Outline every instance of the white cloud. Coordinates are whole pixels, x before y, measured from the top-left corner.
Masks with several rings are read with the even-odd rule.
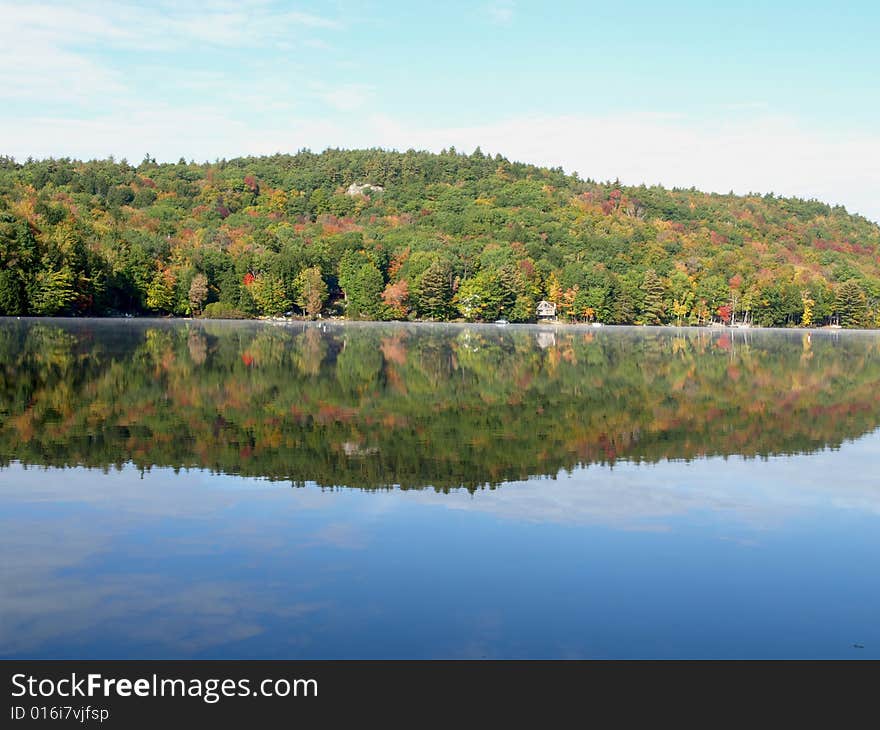
[[[346,556],[364,549],[419,509],[443,524],[441,509],[506,521],[569,526],[602,525],[613,529],[677,531],[683,523],[703,531],[707,539],[733,541],[744,549],[761,551],[763,544],[815,515],[840,528],[844,511],[869,517],[880,515],[880,496],[874,468],[880,455],[880,430],[832,451],[757,459],[711,457],[686,463],[594,465],[558,479],[504,484],[500,489],[442,494],[432,490],[384,491],[293,489],[282,483],[189,470],[178,476],[169,468],[154,468],[140,480],[133,465],[101,474],[99,470],[7,467],[0,470],[1,495],[10,516],[0,515],[0,608],[0,655],[73,654],[106,642],[101,649],[180,657],[200,654],[219,647],[234,651],[237,642],[252,640],[255,647],[265,648],[269,640],[254,638],[266,632],[279,652],[301,655],[325,641],[321,634],[352,622],[351,608],[332,600],[343,582],[350,586],[353,565]],[[226,580],[223,565],[267,565],[273,555],[289,567],[268,582],[263,571]],[[491,617],[483,616],[477,628],[481,637],[492,631]],[[840,479],[840,463],[849,465],[847,479]]]
[[[511,23],[514,17],[515,3],[511,0],[494,0],[486,5],[486,12],[493,23],[499,25],[507,25]]]
[[[374,93],[373,87],[362,84],[346,84],[335,86],[315,83],[310,86],[319,99],[338,111],[349,112],[363,108],[371,99]]]
[[[836,510],[848,510],[871,515],[880,515],[880,491],[870,467],[880,455],[880,430],[854,441],[845,443],[839,451],[823,450],[815,453],[757,459],[737,456],[701,458],[688,463],[666,460],[652,465],[620,461],[612,468],[601,464],[574,470],[570,476],[560,472],[558,479],[504,484],[500,489],[479,491],[472,496],[458,491],[445,495],[428,490],[408,492],[408,499],[449,509],[490,514],[507,520],[569,525],[598,525],[631,530],[673,530],[678,517],[685,516],[713,515],[733,532],[724,539],[741,539],[740,528],[762,531],[774,529],[810,512],[832,515]],[[844,460],[855,467],[844,481],[839,478],[840,463]]]
[[[117,37],[113,29],[99,21],[91,29],[77,13],[59,9],[59,16],[50,22],[45,9],[39,6],[30,8],[0,2],[0,45],[3,49],[0,59],[0,99],[31,98],[48,103],[73,99],[99,92],[107,94],[118,93],[123,89],[116,74],[85,56],[70,49],[65,41],[83,32],[82,38],[93,38],[96,31],[106,37]]]
[[[64,4],[49,2],[26,4],[0,0],[0,48],[0,99],[29,99],[44,102],[94,102],[98,100],[115,101],[115,97],[126,94],[137,97],[137,90],[125,88],[123,71],[111,62],[99,60],[100,54],[108,50],[142,51],[144,55],[142,67],[155,64],[157,54],[172,51],[192,52],[204,46],[245,49],[252,48],[290,49],[293,40],[320,44],[321,38],[303,38],[303,30],[311,33],[342,28],[340,23],[331,18],[286,9],[283,5],[255,0],[244,0],[238,3],[211,2],[197,6],[160,4],[146,6],[78,0]],[[184,78],[194,71],[178,67],[172,77]]]
[[[220,45],[243,46],[280,39],[298,28],[333,30],[341,28],[341,23],[332,18],[287,9],[284,5],[256,0],[243,0],[237,3],[162,4],[138,5],[123,2],[115,3],[86,0],[62,3],[48,2],[24,5],[2,0],[0,6],[5,28],[10,35],[38,38],[70,46],[96,41],[112,44],[124,44],[127,49],[167,48],[177,44],[187,47],[200,41]]]

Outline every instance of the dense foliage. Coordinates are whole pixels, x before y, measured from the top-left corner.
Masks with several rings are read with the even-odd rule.
[[[352,318],[533,321],[538,300],[556,303],[560,319],[628,324],[697,324],[744,321],[764,326],[816,326],[835,322],[847,327],[876,327],[880,319],[880,226],[821,202],[756,195],[738,196],[603,183],[482,154],[332,150],[204,163],[158,164],[148,156],[137,166],[111,160],[83,162],[66,159],[19,162],[0,157],[0,315],[145,313],[234,317],[339,314]]]
[[[869,334],[781,333],[671,329],[586,330],[569,327],[422,326],[296,323],[292,325],[144,320],[36,320],[8,320],[0,326],[0,463],[106,467],[123,465],[189,467],[328,486],[474,488],[595,463],[692,458],[709,455],[767,455],[814,451],[864,434],[880,425],[880,339]]]

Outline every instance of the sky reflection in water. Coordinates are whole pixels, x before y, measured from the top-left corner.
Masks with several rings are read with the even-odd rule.
[[[858,378],[841,365],[859,353],[820,348],[814,361],[829,391],[819,411],[812,391],[790,408],[814,408],[813,434],[840,432],[841,446],[787,454],[791,434],[807,424],[784,430],[784,418],[758,414],[768,442],[744,444],[744,453],[781,443],[783,454],[761,458],[711,456],[722,448],[711,419],[706,419],[709,456],[700,456],[673,426],[628,444],[633,457],[597,458],[587,430],[577,435],[583,452],[572,465],[570,443],[560,440],[504,463],[504,470],[559,462],[552,475],[503,480],[497,489],[322,489],[300,472],[305,487],[294,487],[267,457],[264,478],[159,467],[144,471],[129,463],[119,469],[22,467],[21,460],[40,463],[22,437],[25,420],[12,393],[27,378],[6,374],[6,427],[14,419],[20,441],[4,440],[8,464],[0,473],[0,657],[334,658],[339,657],[880,657],[880,583],[874,567],[880,546],[880,440],[874,403],[863,398],[866,409],[831,410],[870,384],[874,355],[863,354]],[[108,381],[108,355],[74,390],[82,397],[59,401],[59,381],[47,376],[28,393],[30,410],[51,396],[60,415],[53,423],[75,423],[80,434]],[[42,439],[43,463],[76,462],[80,436],[58,430],[52,440]],[[546,348],[532,347],[543,359],[520,390],[526,404],[540,377],[567,393],[563,357],[551,372]],[[345,421],[295,421],[340,438],[377,436],[358,416]],[[340,473],[371,478],[390,469],[379,453],[349,453]],[[710,344],[704,355],[693,351],[693,361],[721,356],[743,371],[750,365]],[[484,483],[496,452],[489,448],[469,466]],[[784,344],[774,361],[804,352],[802,340],[779,335]],[[322,478],[340,451],[311,452]],[[619,416],[640,411],[605,405],[604,414],[616,416],[621,433],[631,429]],[[809,366],[779,375],[790,384],[813,373]],[[213,406],[230,424],[237,411],[225,402]],[[686,398],[694,415],[701,409],[699,386]],[[348,392],[348,408],[366,409],[357,390]],[[774,380],[767,363],[752,372],[755,380]],[[134,345],[126,340],[113,357],[131,359]],[[208,453],[195,432],[187,454]],[[123,459],[156,461],[135,446]],[[575,368],[587,368],[588,350],[575,350]],[[835,390],[837,377],[854,378],[850,391]],[[224,459],[221,429],[213,459]],[[443,453],[426,467],[435,479]],[[472,376],[475,390],[495,377]],[[132,449],[131,435],[109,446]],[[870,352],[877,342],[865,338],[858,347]],[[614,360],[607,349],[601,363],[607,370]],[[356,465],[371,458],[382,471]],[[80,335],[61,354],[76,352]],[[647,392],[628,375],[632,391]],[[413,355],[397,356],[401,370]],[[497,408],[511,407],[507,392]],[[457,407],[467,407],[465,387]],[[762,362],[762,347],[749,356]],[[675,459],[676,448],[690,461]]]

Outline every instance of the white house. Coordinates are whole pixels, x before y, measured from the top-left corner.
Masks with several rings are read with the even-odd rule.
[[[537,318],[539,321],[556,320],[557,305],[553,303],[542,300],[537,305],[536,312]]]

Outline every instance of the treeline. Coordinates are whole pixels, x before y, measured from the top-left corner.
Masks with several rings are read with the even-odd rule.
[[[258,323],[57,320],[57,324],[23,319],[0,322],[0,466],[15,461],[35,465],[112,467],[125,465],[195,468],[324,486],[473,488],[573,469],[580,465],[689,459],[715,455],[759,456],[810,452],[870,433],[880,424],[880,341],[877,337],[717,330],[615,330],[382,325],[361,326],[307,323],[278,327]]]
[[[460,154],[453,149],[442,153],[332,150],[204,163],[159,164],[148,156],[136,166],[123,161],[27,160],[0,159],[0,315],[164,314],[225,317],[342,315],[351,318],[533,322],[539,300],[555,303],[560,320],[625,324],[694,324],[744,322],[766,326],[880,326],[880,227],[839,207],[770,195],[718,195],[689,190],[601,183],[480,153]]]

